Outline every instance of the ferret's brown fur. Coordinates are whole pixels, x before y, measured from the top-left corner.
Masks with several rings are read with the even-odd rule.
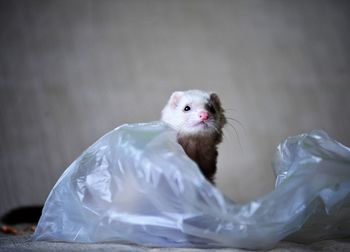
[[[217,144],[221,143],[220,137],[213,138],[207,135],[183,135],[179,134],[177,139],[179,143],[183,148],[186,153],[192,160],[196,162],[205,177],[212,183],[214,183],[215,176],[217,168],[216,166],[218,153],[217,148]]]

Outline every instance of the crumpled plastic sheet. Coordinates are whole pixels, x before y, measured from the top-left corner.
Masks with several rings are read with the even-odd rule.
[[[228,199],[215,187],[205,180],[196,164],[188,158],[176,140],[176,132],[161,122],[141,124],[127,124],[113,130],[105,135],[81,154],[67,169],[59,179],[49,195],[40,220],[33,236],[34,240],[78,242],[126,242],[152,246],[179,247],[231,247],[251,249],[269,248],[282,239],[288,238],[295,241],[310,242],[323,239],[348,236],[350,232],[350,149],[331,139],[321,130],[289,138],[278,146],[275,160],[276,188],[270,193],[258,199],[245,204],[237,204]]]

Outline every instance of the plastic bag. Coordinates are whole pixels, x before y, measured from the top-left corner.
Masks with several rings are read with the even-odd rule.
[[[349,194],[350,190],[350,149],[329,138],[325,133],[318,131],[289,138],[278,147],[275,164],[276,180],[276,190],[261,198],[246,204],[236,204],[224,197],[220,191],[205,180],[196,164],[188,158],[176,140],[176,132],[160,121],[152,123],[124,125],[110,132],[101,138],[72,163],[59,179],[49,195],[33,238],[35,240],[90,242],[129,242],[146,245],[180,247],[234,247],[251,249],[266,248],[287,237],[294,240],[313,241],[319,239],[345,236],[350,234]]]

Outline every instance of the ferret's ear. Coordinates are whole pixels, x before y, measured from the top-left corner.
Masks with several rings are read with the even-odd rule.
[[[218,95],[215,93],[211,93],[210,96],[210,100],[215,107],[216,109],[220,109],[221,107],[221,102]]]
[[[177,106],[179,102],[179,100],[180,100],[184,93],[185,92],[179,91],[177,91],[173,93],[170,98],[168,102],[169,106],[173,109],[175,109]]]

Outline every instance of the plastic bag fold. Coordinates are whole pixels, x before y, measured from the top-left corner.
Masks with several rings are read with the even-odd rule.
[[[323,239],[348,236],[350,232],[350,149],[331,139],[323,131],[315,131],[286,139],[277,148],[274,165],[276,177],[276,187],[272,192],[256,200],[243,204],[237,204],[228,199],[204,178],[196,164],[188,158],[176,140],[176,132],[162,122],[139,124],[127,124],[117,128],[106,134],[81,154],[66,170],[59,179],[47,198],[40,221],[33,236],[34,240],[78,242],[130,242],[144,245],[168,247],[231,247],[251,249],[267,248],[286,238],[297,241],[309,242]]]

